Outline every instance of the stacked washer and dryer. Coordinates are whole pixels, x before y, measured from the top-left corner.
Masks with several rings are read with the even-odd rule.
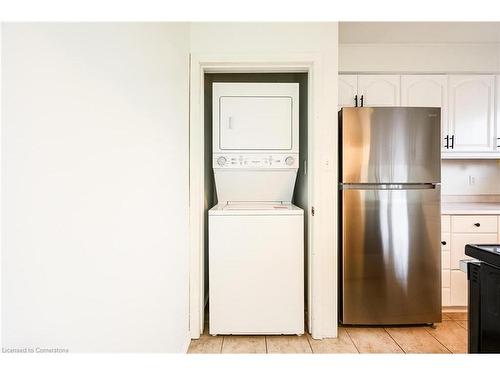
[[[304,243],[303,210],[291,203],[299,164],[299,83],[213,83],[213,166],[218,204],[209,211],[209,331],[211,335],[225,334],[304,334]]]

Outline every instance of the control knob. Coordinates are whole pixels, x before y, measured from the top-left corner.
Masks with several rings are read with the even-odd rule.
[[[225,165],[227,161],[225,157],[221,156],[222,157],[218,157],[217,162],[217,163],[219,166],[223,166]]]
[[[285,160],[286,165],[291,166],[294,164],[294,158],[292,156],[288,156]]]

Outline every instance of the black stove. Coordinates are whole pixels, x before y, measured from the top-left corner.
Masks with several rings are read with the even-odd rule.
[[[467,270],[469,290],[468,296],[469,352],[472,353],[500,353],[500,244],[466,245],[465,250],[465,254],[478,260],[478,262],[469,262],[467,265]]]
[[[500,244],[487,244],[483,245],[483,244],[478,245],[474,244],[468,244],[465,248],[465,254],[469,256],[484,262],[489,263],[489,264],[500,268]]]

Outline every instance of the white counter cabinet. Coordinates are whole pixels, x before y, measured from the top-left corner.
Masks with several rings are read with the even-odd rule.
[[[442,235],[441,239],[442,249],[442,260],[441,264],[442,272],[442,306],[451,306],[450,300],[451,296],[451,283],[450,266],[451,254],[450,250],[451,240],[451,216],[447,215],[443,215],[441,221],[441,227]]]
[[[453,215],[442,215],[442,304],[446,307],[462,307],[467,306],[467,277],[465,273],[459,269],[459,261],[468,258],[465,254],[464,249],[466,244],[470,243],[475,244],[487,244],[500,242],[500,216],[496,215],[478,215],[471,211],[470,214]]]

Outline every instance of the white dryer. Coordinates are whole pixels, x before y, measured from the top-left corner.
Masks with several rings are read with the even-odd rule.
[[[299,161],[298,83],[213,83],[213,164],[218,204],[209,211],[209,301],[210,305],[209,328],[210,334],[302,334],[304,330],[304,255],[303,210],[291,204]]]

